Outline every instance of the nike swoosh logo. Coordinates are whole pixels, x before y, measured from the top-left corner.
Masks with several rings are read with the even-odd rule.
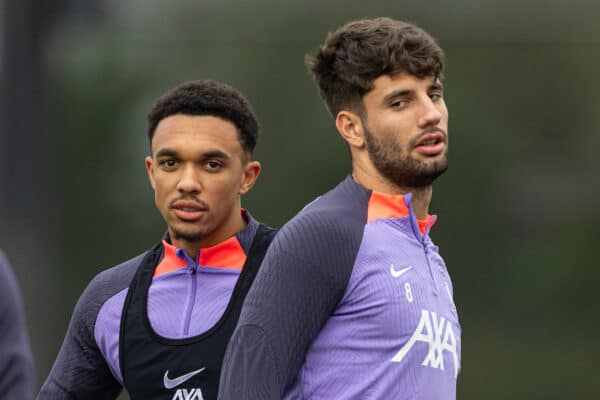
[[[407,267],[399,270],[396,270],[393,264],[391,264],[390,269],[391,274],[394,278],[398,278],[413,268],[412,266]]]
[[[179,377],[172,379],[171,380],[168,376],[169,371],[168,370],[165,372],[164,379],[164,385],[166,389],[171,389],[185,382],[194,376],[200,373],[206,369],[204,366],[203,368],[193,371]]]

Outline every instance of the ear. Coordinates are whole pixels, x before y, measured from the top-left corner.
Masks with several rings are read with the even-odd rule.
[[[359,149],[365,147],[364,129],[361,118],[356,114],[346,110],[342,110],[337,114],[335,122],[337,130],[344,140],[348,143],[350,147],[358,148]]]
[[[260,173],[261,169],[261,165],[259,161],[250,161],[245,164],[243,173],[242,182],[239,192],[240,196],[246,194],[254,185]]]
[[[154,169],[153,160],[151,156],[147,156],[146,158],[145,156],[145,163],[150,183],[153,189],[155,189],[155,182]]]

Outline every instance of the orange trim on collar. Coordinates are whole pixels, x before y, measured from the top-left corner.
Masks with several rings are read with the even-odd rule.
[[[211,247],[200,249],[200,257],[198,264],[206,267],[236,269],[241,270],[246,260],[246,255],[235,235],[225,241]],[[163,240],[164,255],[162,260],[155,269],[153,277],[177,270],[186,266],[186,261],[176,256],[176,247]]]
[[[200,258],[199,263],[200,265],[218,268],[224,268],[241,270],[246,260],[246,255],[236,236],[232,236],[227,240],[210,248],[204,248],[200,250]]]
[[[367,224],[375,220],[385,218],[400,218],[409,216],[410,214],[409,208],[403,195],[394,195],[373,191],[372,190],[368,205]],[[417,220],[421,233],[425,234],[426,229],[432,226],[435,222],[436,218],[428,214],[424,220]]]
[[[423,220],[417,220],[419,227],[420,230],[423,235],[425,234],[426,230],[434,225],[436,221],[436,217],[432,215],[427,215],[425,219]]]
[[[388,218],[397,218],[404,217],[409,215],[409,210],[403,195],[393,195],[385,194],[380,192],[372,191],[368,205],[368,209],[367,224],[377,219]]]
[[[154,277],[176,270],[180,268],[185,267],[186,261],[177,257],[176,252],[176,247],[163,240],[162,243],[163,243],[164,255],[160,263],[155,269],[153,276]]]

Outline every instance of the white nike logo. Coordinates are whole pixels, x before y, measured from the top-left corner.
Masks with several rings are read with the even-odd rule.
[[[204,366],[203,368],[193,371],[179,377],[173,379],[169,379],[168,375],[169,371],[168,370],[165,372],[164,379],[164,385],[166,389],[171,389],[183,383],[191,378],[196,375],[200,373],[206,369]]]
[[[399,270],[396,270],[393,264],[391,264],[390,269],[391,274],[394,278],[398,278],[405,273],[412,269],[414,267],[410,266]]]

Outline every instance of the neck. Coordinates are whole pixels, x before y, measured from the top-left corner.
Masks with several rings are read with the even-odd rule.
[[[429,206],[431,201],[432,195],[432,187],[430,184],[429,186],[417,188],[413,188],[409,191],[413,194],[412,205],[416,215],[417,219],[421,220],[425,219],[429,212]]]
[[[416,217],[421,220],[426,218],[431,200],[432,196],[432,185],[421,187],[400,186],[386,179],[374,170],[369,170],[361,167],[354,164],[353,169],[352,176],[355,181],[364,187],[379,192],[394,195],[412,193],[412,204]]]

